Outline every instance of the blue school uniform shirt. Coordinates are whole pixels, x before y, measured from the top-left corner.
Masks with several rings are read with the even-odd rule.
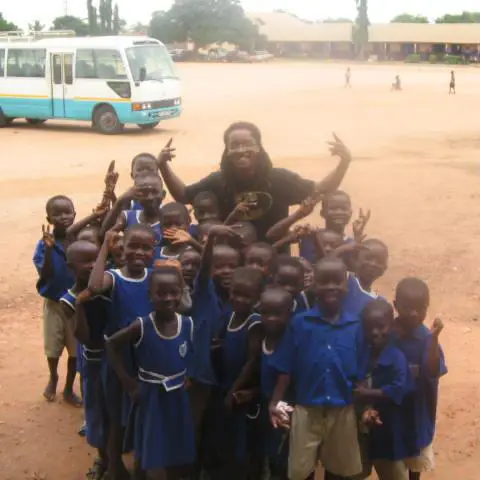
[[[125,277],[119,269],[108,270],[107,273],[112,276],[113,284],[110,294],[112,305],[109,321],[106,327],[106,336],[111,335],[117,331],[130,325],[136,318],[148,315],[153,309],[150,301],[149,288],[151,271],[145,268],[143,277],[136,279]]]
[[[303,313],[311,308],[309,302],[309,300],[305,291],[301,291],[295,298],[293,304],[292,312],[295,314]]]
[[[188,228],[188,231],[191,236],[195,239],[198,240],[199,236],[199,225],[197,224],[190,224]]]
[[[344,309],[335,323],[327,323],[318,305],[317,306],[312,309],[296,316],[287,328],[285,335],[283,339],[272,358],[272,364],[279,371],[290,376],[294,385],[294,391],[295,403],[305,406],[328,406],[343,407],[352,403],[352,391],[360,373],[359,368],[359,362],[362,349],[362,331],[358,316],[353,315]]]
[[[53,277],[47,280],[39,278],[36,285],[38,293],[43,297],[51,300],[58,301],[65,293],[68,289],[72,287],[75,281],[75,277],[73,271],[67,266],[66,253],[63,244],[57,240],[52,248]],[[46,247],[43,239],[38,242],[34,253],[33,260],[35,266],[39,274],[44,265]]]
[[[141,224],[140,217],[142,213],[142,210],[127,210],[122,213],[126,221],[126,228],[134,225]],[[152,224],[148,224],[153,230],[155,235],[155,239],[157,248],[161,246],[163,240],[163,236],[162,229],[160,222],[159,221]]]
[[[214,283],[210,278],[206,280],[197,278],[195,282],[193,291],[191,296],[192,300],[191,314],[194,325],[194,342],[195,348],[189,368],[189,376],[201,383],[208,385],[215,385],[217,382],[217,377],[212,364],[211,347],[212,340],[219,332],[221,328],[221,320],[223,315],[231,315],[231,304],[222,302],[217,293]]]
[[[378,298],[382,298],[384,297],[379,297],[377,293],[373,292],[368,292],[362,288],[359,281],[355,275],[351,274],[348,279],[348,284],[347,286],[348,290],[343,302],[344,309],[348,310],[353,314],[359,316],[362,312],[366,305],[372,301]]]
[[[413,388],[406,357],[393,343],[389,343],[382,351],[375,364],[371,365],[371,348],[367,344],[362,354],[361,365],[362,374],[371,382],[371,388],[382,390],[389,400],[382,399],[377,402],[369,402],[379,413],[383,425],[370,427],[368,443],[369,457],[373,460],[381,460],[398,461],[407,458],[404,445],[405,426],[403,416],[402,404],[406,394]]]
[[[447,373],[447,369],[443,351],[440,346],[440,365],[438,377],[430,377],[427,370],[428,350],[432,340],[432,335],[429,329],[424,325],[420,325],[407,337],[394,337],[395,345],[403,352],[406,357],[413,380],[413,391],[406,395],[403,404],[404,419],[406,432],[405,439],[405,448],[407,457],[416,456],[423,449],[429,446],[433,441],[435,433],[439,378]]]

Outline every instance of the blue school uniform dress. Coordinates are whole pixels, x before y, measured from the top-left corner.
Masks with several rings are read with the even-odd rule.
[[[112,304],[111,313],[104,332],[107,337],[128,326],[137,318],[148,315],[153,309],[150,301],[149,288],[151,271],[145,268],[143,277],[136,279],[125,277],[119,269],[107,270],[108,274],[112,276],[113,284],[110,294]],[[122,391],[121,385],[116,374],[107,361],[103,374],[104,386],[109,406],[109,412],[116,421],[121,421],[123,425],[127,425],[131,408],[131,401],[129,395]],[[123,359],[128,372],[133,376],[137,373],[132,350],[128,345],[122,351]]]
[[[369,292],[363,289],[359,281],[355,275],[350,274],[348,280],[348,291],[343,301],[344,309],[348,310],[353,314],[359,316],[362,312],[366,305],[368,305],[372,301],[378,298],[382,298],[377,293],[373,292]]]
[[[163,238],[163,234],[161,225],[159,221],[152,224],[148,224],[154,232],[155,236],[155,245],[154,260],[160,258],[160,250],[162,246]],[[143,208],[136,210],[127,210],[122,212],[126,221],[126,229],[134,225],[141,224],[140,218],[143,211]]]
[[[403,417],[405,423],[404,458],[415,457],[425,448],[432,444],[435,432],[439,378],[447,373],[447,369],[443,351],[440,347],[441,352],[439,373],[438,377],[430,377],[427,370],[428,356],[428,350],[432,341],[432,335],[429,329],[424,325],[420,325],[407,338],[395,336],[394,340],[395,345],[405,354],[413,380],[413,391],[406,395],[402,405]]]
[[[363,346],[362,331],[358,316],[354,315],[344,309],[335,323],[330,323],[324,320],[324,315],[318,305],[312,309],[296,316],[289,325],[282,341],[276,350],[271,360],[272,365],[280,372],[291,376],[294,386],[294,400],[296,404],[307,407],[325,406],[338,407],[344,407],[352,404],[353,400],[352,393],[354,386],[360,375],[359,362]]]
[[[38,279],[36,286],[38,293],[44,298],[58,302],[68,289],[72,287],[75,281],[75,277],[73,271],[68,267],[66,259],[66,253],[63,244],[57,240],[52,250],[53,277],[46,281],[41,278]],[[40,240],[37,244],[34,254],[33,259],[34,264],[39,274],[44,265],[46,248],[44,241]]]
[[[199,225],[197,224],[190,224],[188,230],[189,234],[195,239],[198,240],[199,238]]]
[[[184,387],[189,359],[193,348],[193,323],[191,318],[177,314],[178,327],[177,334],[170,338],[164,337],[158,330],[154,322],[154,313],[140,319],[142,333],[138,342],[134,345],[138,366],[138,378],[140,385],[140,399],[137,407],[135,423],[135,453],[143,469],[148,471],[155,469],[192,464],[195,460],[195,433],[188,395]]]
[[[143,211],[143,207],[140,202],[139,202],[136,200],[131,200],[129,210],[139,211]]]
[[[101,371],[106,361],[104,346],[104,331],[110,312],[111,300],[104,296],[94,296],[83,304],[84,311],[90,334],[89,342],[85,345],[80,345],[81,372],[83,387],[83,402],[86,425],[86,439],[93,448],[103,448],[106,444],[106,407],[101,379]],[[76,313],[76,296],[70,289],[59,301],[65,304]]]
[[[404,439],[405,433],[402,405],[405,396],[413,387],[406,357],[394,344],[390,342],[382,351],[375,363],[371,364],[371,348],[367,345],[364,350],[361,362],[361,369],[366,378],[370,380],[371,388],[382,390],[389,399],[376,402],[369,402],[378,412],[383,425],[369,427],[368,438],[368,453],[371,460],[378,460],[399,461],[405,459]]]

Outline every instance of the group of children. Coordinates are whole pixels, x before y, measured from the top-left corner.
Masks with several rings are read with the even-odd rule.
[[[114,192],[118,177],[112,162],[106,175],[104,196],[91,215],[76,223],[73,200],[59,194],[46,204],[47,222],[33,258],[39,274],[37,288],[44,301],[45,352],[51,374],[44,395],[49,402],[55,399],[58,379],[57,366],[64,347],[68,349],[68,374],[63,394],[65,401],[84,407],[87,442],[99,452],[88,478],[117,480],[134,479],[313,479],[319,462],[325,468],[325,479],[367,478],[374,468],[381,480],[414,480],[433,467],[433,443],[439,378],[447,372],[438,339],[444,325],[437,319],[429,330],[424,324],[429,306],[429,287],[419,278],[405,278],[398,284],[393,305],[374,292],[374,283],[388,268],[388,247],[380,240],[366,237],[365,228],[371,213],[362,213],[353,224],[353,237],[346,234],[353,213],[349,195],[341,191],[305,200],[295,212],[268,230],[267,241],[258,241],[252,224],[238,219],[254,205],[240,203],[224,224],[219,219],[218,199],[210,192],[199,193],[193,203],[193,212],[178,202],[164,203],[165,193],[155,157],[141,153],[132,162],[133,187],[117,198]],[[319,202],[325,227],[317,228],[297,223],[312,213]],[[122,454],[134,452],[133,474],[126,469]],[[81,376],[82,400],[72,391],[76,372]],[[299,257],[283,253],[292,244],[298,244]]]

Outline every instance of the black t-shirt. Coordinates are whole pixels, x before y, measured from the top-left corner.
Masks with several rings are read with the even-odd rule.
[[[267,232],[273,225],[289,215],[289,206],[299,204],[314,192],[315,182],[303,178],[287,169],[273,168],[270,174],[269,187],[260,192],[258,188],[252,187],[251,191],[257,193],[264,211],[258,213],[258,218],[251,220],[257,231],[259,240],[264,240]],[[248,187],[242,188],[236,199],[234,194],[226,192],[221,173],[217,171],[209,175],[196,183],[186,187],[186,202],[191,203],[197,194],[204,191],[210,191],[218,197],[221,219],[225,220],[235,207],[241,193],[249,192]]]

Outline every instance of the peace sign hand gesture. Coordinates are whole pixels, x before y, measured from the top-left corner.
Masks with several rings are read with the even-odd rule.
[[[332,155],[333,156],[337,156],[344,160],[351,160],[351,154],[348,148],[340,138],[334,133],[333,134],[334,141],[328,141],[329,149]]]
[[[353,222],[352,226],[354,239],[356,243],[360,243],[364,241],[366,237],[364,231],[371,217],[371,212],[369,209],[365,214],[361,208],[359,212],[359,217]]]
[[[158,167],[160,167],[168,162],[170,162],[176,156],[174,152],[176,151],[176,148],[172,148],[171,146],[174,138],[170,138],[170,139],[160,153],[158,157],[157,162]]]
[[[50,225],[46,224],[48,226],[42,225],[42,238],[44,243],[47,248],[52,248],[55,244],[55,239],[50,229]]]

